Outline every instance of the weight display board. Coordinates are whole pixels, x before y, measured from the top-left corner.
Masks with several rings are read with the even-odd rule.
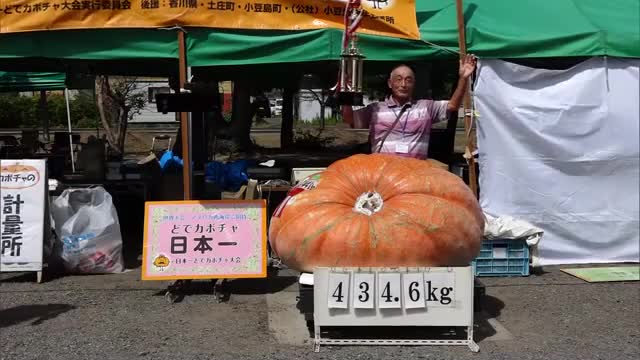
[[[467,267],[377,268],[314,268],[314,326],[315,330],[314,349],[318,353],[321,344],[332,345],[464,345],[469,347],[472,352],[479,352],[479,347],[473,339],[473,293],[474,287],[472,266]],[[342,339],[333,339],[320,336],[322,326],[433,326],[466,327],[466,339]]]
[[[314,272],[314,312],[316,325],[322,326],[473,326],[473,278],[472,267],[435,268],[316,268]]]

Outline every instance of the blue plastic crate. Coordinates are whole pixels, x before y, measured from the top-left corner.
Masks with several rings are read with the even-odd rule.
[[[495,240],[483,240],[480,253],[478,257],[472,261],[472,265],[475,276],[491,276],[495,277],[506,276],[529,276],[529,249],[528,245],[524,239],[503,240],[497,239]]]

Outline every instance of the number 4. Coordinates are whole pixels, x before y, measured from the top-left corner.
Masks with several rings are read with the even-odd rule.
[[[392,297],[390,291],[390,282],[387,282],[384,288],[382,293],[382,297],[385,298],[385,302],[390,303],[392,302]]]
[[[350,273],[334,273],[329,273],[329,278],[327,292],[327,304],[328,308],[336,308],[347,309],[349,305],[350,277]]]
[[[379,272],[377,282],[379,291],[377,295],[378,301],[378,307],[382,309],[389,308],[402,308],[401,299],[401,275],[398,273],[389,273]]]
[[[337,287],[332,296],[337,299],[334,301],[339,302],[343,302],[343,300],[342,300],[344,296],[342,294],[342,290],[343,284],[344,283],[340,282]]]

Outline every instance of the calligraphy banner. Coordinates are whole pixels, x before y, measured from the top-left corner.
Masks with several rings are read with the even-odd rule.
[[[0,272],[42,271],[44,234],[46,187],[46,160],[0,160],[0,167]]]
[[[213,1],[209,0],[0,0],[0,33],[51,30],[107,28],[152,28],[180,26],[244,29],[275,30],[307,30],[325,28],[344,28],[345,0],[256,0]],[[415,0],[362,0],[362,8],[366,11],[366,15],[360,26],[360,31],[365,33],[412,39],[419,39],[420,35],[417,24],[415,6]]]
[[[147,202],[145,212],[145,226],[143,250],[142,280],[197,279],[234,278],[266,278],[267,250],[266,203],[262,200],[241,200],[237,201],[213,200],[211,201],[185,201]]]

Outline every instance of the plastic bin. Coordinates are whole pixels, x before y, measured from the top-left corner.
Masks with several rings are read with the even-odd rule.
[[[503,240],[497,239],[495,240],[483,240],[480,253],[478,257],[472,261],[472,265],[475,276],[495,277],[516,276],[529,276],[529,262],[530,254],[528,245],[524,239],[509,239]]]

